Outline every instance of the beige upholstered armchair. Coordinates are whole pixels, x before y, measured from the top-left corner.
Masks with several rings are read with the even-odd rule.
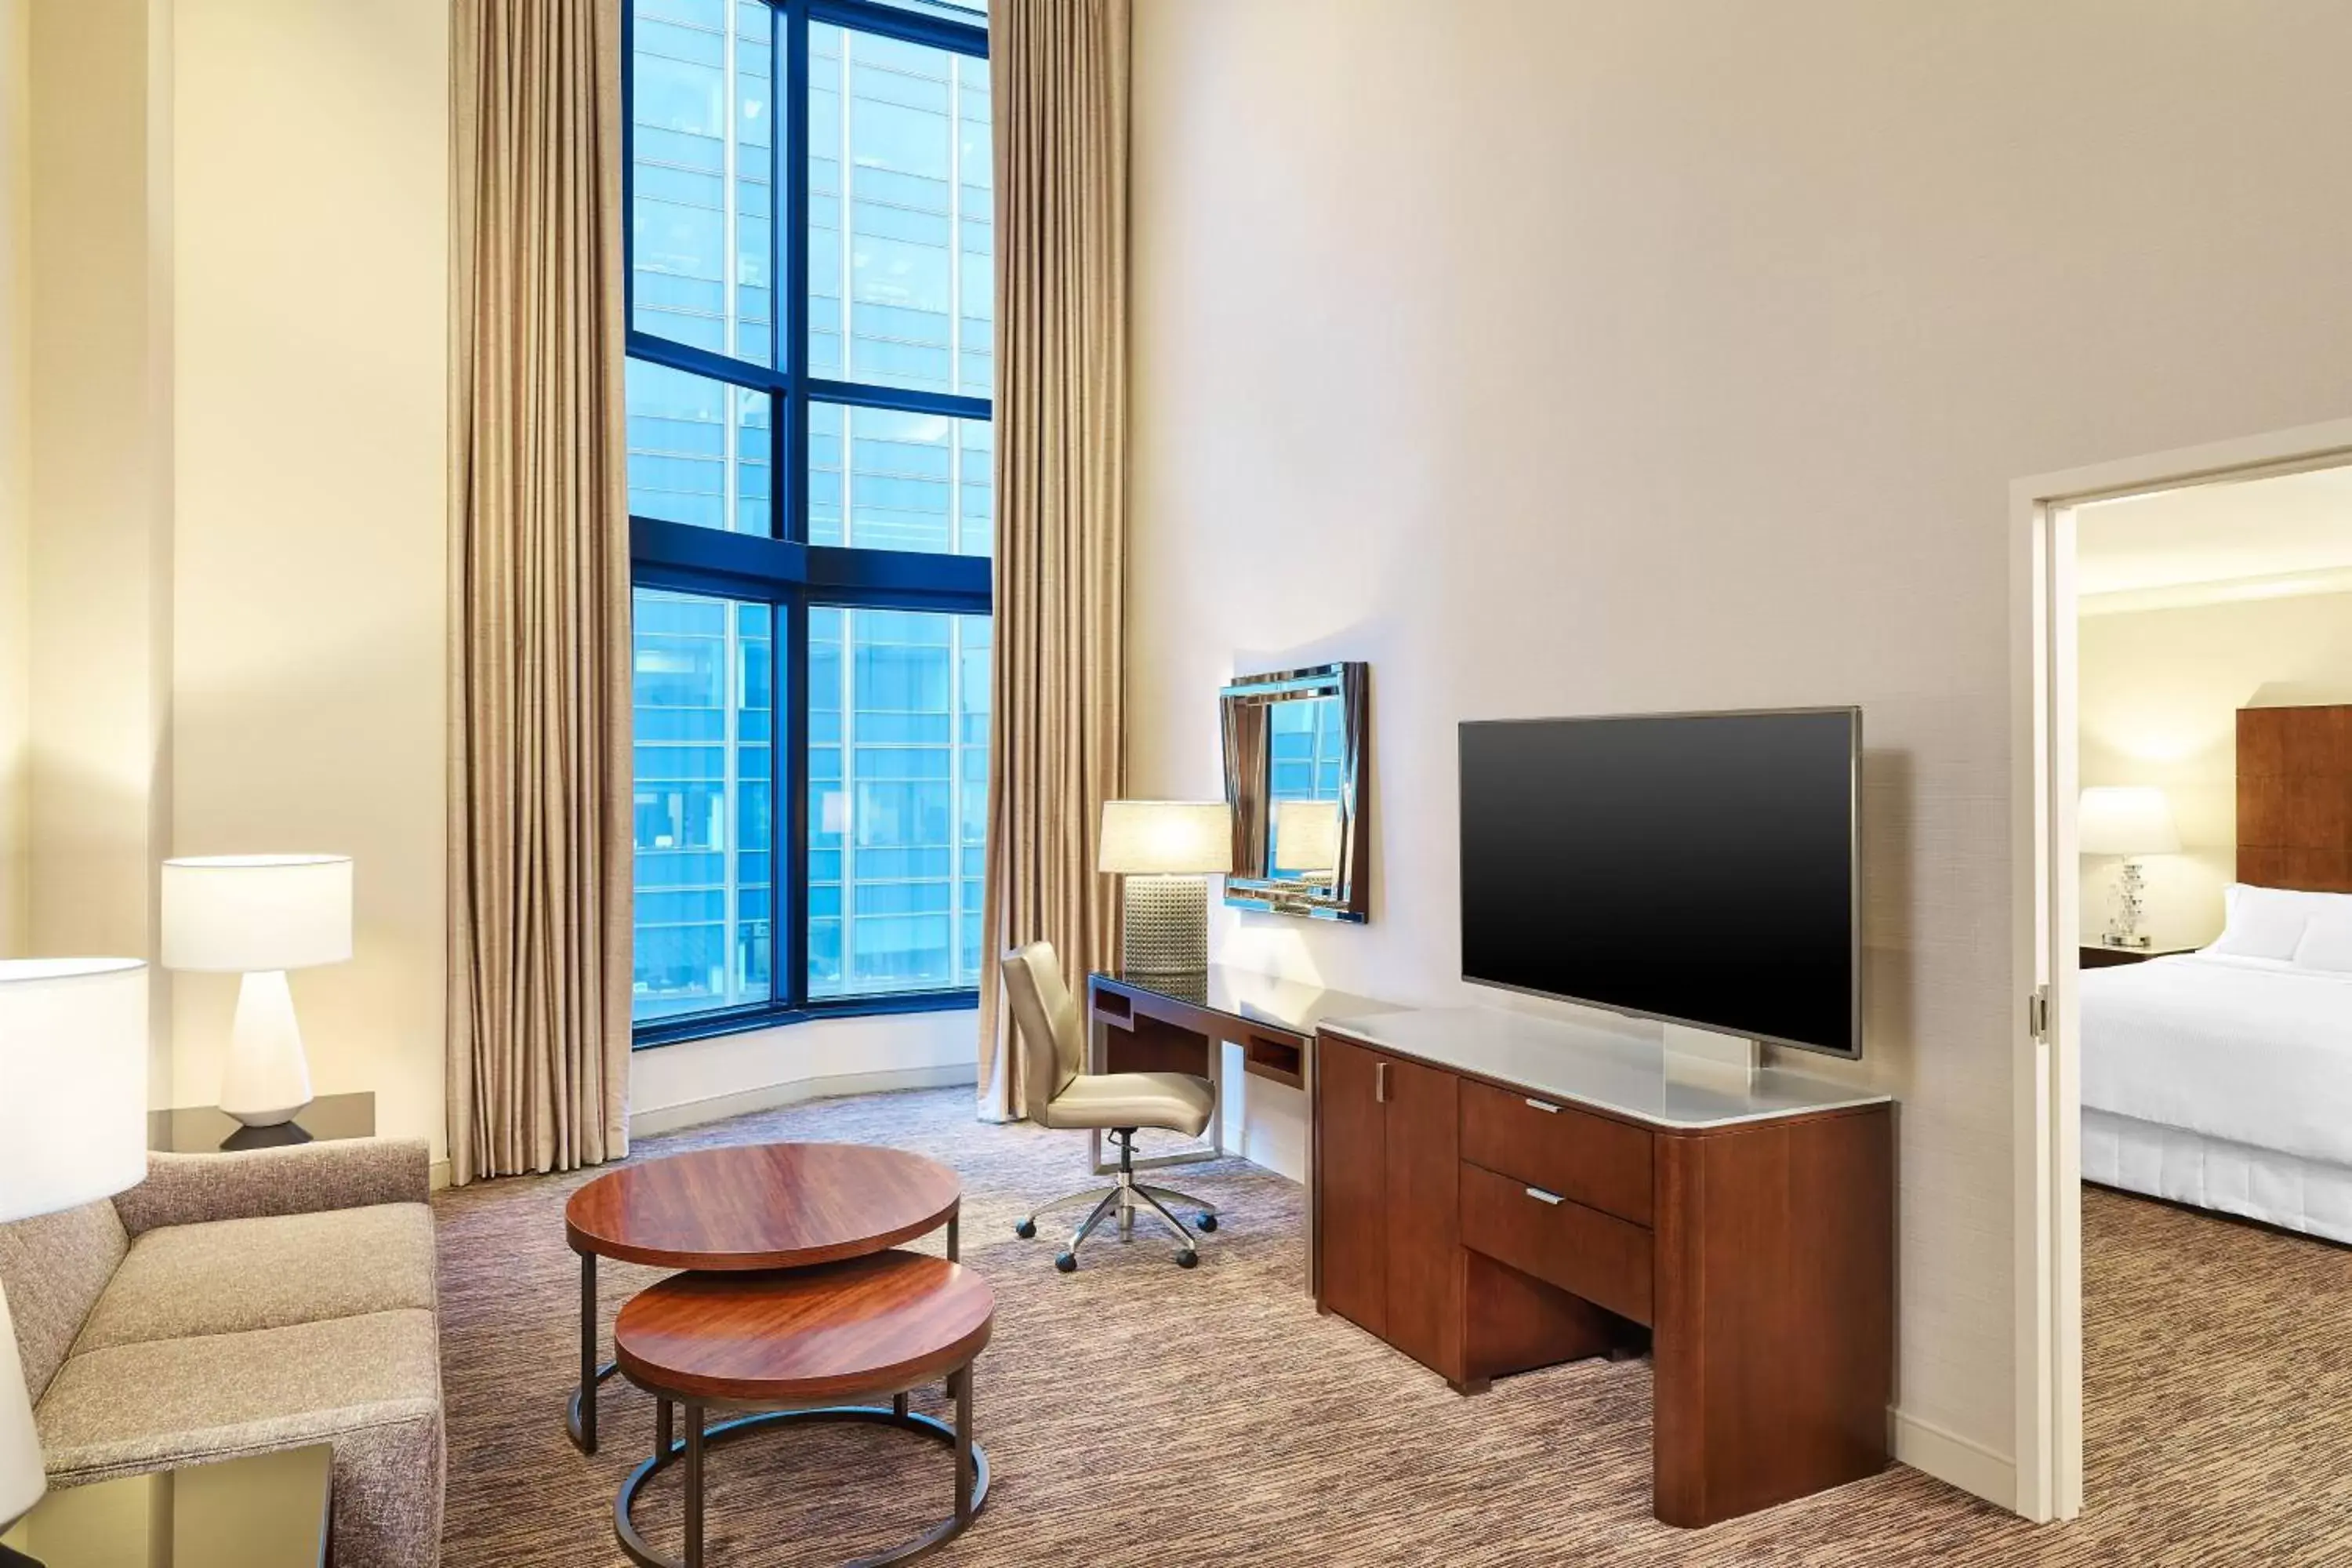
[[[1137,1213],[1145,1212],[1170,1229],[1180,1241],[1176,1262],[1188,1268],[1199,1262],[1193,1232],[1174,1216],[1171,1206],[1193,1209],[1202,1232],[1216,1229],[1217,1207],[1183,1193],[1135,1181],[1132,1138],[1143,1127],[1198,1137],[1216,1112],[1215,1087],[1202,1077],[1167,1072],[1087,1073],[1084,1025],[1052,945],[1039,941],[1007,953],[1002,965],[1018,1030],[1028,1116],[1045,1129],[1108,1130],[1120,1152],[1117,1184],[1075,1193],[1046,1204],[1016,1225],[1017,1236],[1034,1237],[1039,1215],[1087,1204],[1091,1210],[1055,1264],[1065,1273],[1076,1269],[1079,1247],[1106,1218],[1116,1216],[1120,1239],[1129,1239]]]
[[[15,1313],[21,1354],[51,1484],[63,1488],[234,1456],[325,1443],[332,1446],[335,1568],[428,1568],[438,1560],[445,1458],[427,1148],[422,1141],[361,1140],[214,1155],[151,1154],[147,1180],[113,1199],[0,1226],[0,1279]]]

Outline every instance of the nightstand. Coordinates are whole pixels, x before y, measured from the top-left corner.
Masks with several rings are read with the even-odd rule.
[[[2152,958],[2182,954],[2198,951],[2196,947],[2126,948],[2086,942],[2080,946],[2079,967],[2085,970],[2138,963]]]
[[[149,1147],[152,1151],[201,1153],[285,1146],[312,1142],[373,1137],[376,1131],[373,1091],[320,1096],[286,1124],[248,1128],[215,1107],[185,1107],[149,1112]]]

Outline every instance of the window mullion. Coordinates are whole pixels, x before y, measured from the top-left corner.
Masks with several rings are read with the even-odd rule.
[[[807,1001],[808,853],[808,604],[804,595],[796,593],[777,606],[780,632],[775,649],[779,711],[793,714],[787,743],[772,750],[772,766],[779,774],[772,805],[775,837],[772,876],[776,965],[772,992],[779,1005],[800,1007]]]

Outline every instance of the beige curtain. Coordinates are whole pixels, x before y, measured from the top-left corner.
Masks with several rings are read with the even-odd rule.
[[[629,588],[622,389],[624,353],[618,0],[454,0],[454,193],[451,491],[450,782],[447,1097],[453,1179],[567,1169],[625,1155],[630,980]]]
[[[1056,945],[1072,986],[1117,950],[1117,909],[1110,880],[1093,871],[1094,837],[1103,800],[1116,797],[1123,773],[1123,640],[1129,0],[994,0],[991,22],[997,250],[995,645],[979,1058],[980,1111],[983,1120],[1015,1120],[1027,1112],[1000,982],[999,955],[1010,946],[1043,938]]]

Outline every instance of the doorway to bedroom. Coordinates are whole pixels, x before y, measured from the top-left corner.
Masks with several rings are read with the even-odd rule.
[[[2205,1468],[2218,1452],[2245,1457],[2352,1446],[2352,1365],[2331,1384],[2352,1319],[2352,427],[2337,426],[2075,475],[2020,496],[2032,539],[2032,645],[2021,699],[2034,738],[2025,758],[2032,913],[2020,937],[2030,994],[2020,1148],[2043,1201],[2021,1252],[2019,1507],[2031,1517],[2069,1518],[2084,1504],[2123,1507],[2124,1457],[2179,1445],[2184,1468]],[[2347,1302],[2332,1322],[2314,1303]]]

